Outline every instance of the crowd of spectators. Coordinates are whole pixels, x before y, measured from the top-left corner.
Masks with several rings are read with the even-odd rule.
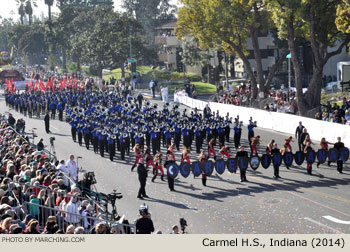
[[[296,92],[292,90],[284,89],[279,89],[277,90],[271,90],[268,95],[268,98],[270,98],[271,103],[266,103],[264,107],[265,110],[270,111],[284,113],[296,114],[297,110],[296,97]],[[232,83],[230,83],[227,90],[214,99],[215,102],[227,104],[232,104],[238,106],[250,106],[251,95],[252,93],[250,84],[242,84],[234,88]],[[260,100],[264,99],[263,93],[260,93],[258,99]]]
[[[332,122],[342,124],[350,125],[350,100],[345,97],[341,100],[343,101],[339,103],[336,102],[332,105],[330,101],[327,102],[327,104],[323,104],[321,108],[321,111],[316,113],[315,115],[315,119],[320,120]]]
[[[9,127],[9,118],[4,115],[0,115],[0,230],[0,234],[37,234],[41,233],[50,234],[56,234],[105,233],[117,233],[117,228],[104,222],[96,212],[93,202],[89,201],[82,197],[81,190],[72,183],[70,169],[72,165],[68,165],[69,161],[74,164],[74,157],[72,157],[66,162],[63,160],[52,163],[44,151],[40,151],[21,135]]]

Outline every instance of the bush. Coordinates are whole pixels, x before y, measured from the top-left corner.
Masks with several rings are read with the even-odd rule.
[[[67,68],[69,72],[77,72],[77,64],[75,62],[71,62],[73,63],[69,64]]]

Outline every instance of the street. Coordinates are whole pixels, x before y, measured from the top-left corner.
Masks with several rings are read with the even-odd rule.
[[[334,162],[330,168],[324,164],[317,168],[313,164],[313,177],[306,174],[306,164],[300,167],[295,164],[288,171],[283,164],[280,168],[280,175],[282,179],[277,180],[273,178],[273,169],[272,164],[267,170],[260,166],[255,172],[249,168],[247,174],[248,182],[240,183],[239,171],[233,175],[226,170],[221,176],[214,171],[212,176],[208,177],[207,187],[203,187],[200,178],[194,178],[192,174],[188,178],[184,178],[179,174],[175,182],[176,192],[170,192],[166,181],[162,182],[159,176],[152,184],[150,171],[147,182],[146,191],[150,198],[142,200],[136,198],[139,186],[137,173],[129,171],[136,157],[131,153],[126,157],[126,161],[122,161],[118,151],[114,162],[95,154],[91,148],[87,150],[84,145],[80,146],[72,141],[69,123],[54,120],[50,121],[51,135],[45,132],[43,116],[39,119],[26,117],[5,106],[4,96],[0,96],[0,103],[1,112],[11,112],[16,119],[24,118],[26,122],[26,133],[30,132],[32,128],[37,128],[35,143],[42,137],[48,150],[50,146],[49,137],[55,137],[55,148],[58,158],[67,160],[70,154],[83,157],[79,160],[79,166],[88,171],[95,171],[97,182],[97,189],[104,193],[110,193],[114,189],[122,193],[123,198],[117,201],[117,208],[120,215],[125,214],[130,223],[137,218],[139,206],[145,202],[149,207],[156,230],[160,230],[164,233],[171,233],[171,227],[175,224],[179,225],[179,218],[186,218],[188,225],[186,231],[190,233],[203,234],[207,233],[216,234],[226,233],[239,234],[259,233],[264,234],[277,233],[281,234],[288,233],[295,234],[299,233],[316,234],[350,233],[350,174],[349,163],[345,164],[344,174],[338,174]],[[266,145],[271,139],[275,139],[279,147],[283,146],[284,139],[288,136],[281,133],[258,128],[255,131],[255,135],[260,135],[262,140],[259,149],[259,153],[265,153]],[[247,130],[245,125],[242,134],[242,142],[244,146],[249,148],[247,141]],[[191,162],[198,160],[198,155],[194,152],[190,153]],[[293,153],[297,148],[297,143],[292,142]],[[180,151],[175,153],[178,162],[181,155]],[[233,133],[231,129],[230,146],[233,142]],[[158,98],[156,102],[162,106],[162,102]],[[161,153],[166,153],[163,147]],[[315,144],[314,149],[319,149]]]

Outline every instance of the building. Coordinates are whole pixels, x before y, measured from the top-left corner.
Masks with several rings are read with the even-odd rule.
[[[178,67],[177,64],[180,59],[179,57],[179,53],[181,50],[181,45],[180,41],[176,38],[175,33],[175,28],[177,25],[177,20],[171,20],[156,28],[155,44],[158,45],[159,50],[158,51],[158,61],[162,64],[164,64],[167,69],[171,71],[176,71]]]

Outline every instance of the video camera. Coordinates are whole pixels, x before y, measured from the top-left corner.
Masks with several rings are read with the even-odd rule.
[[[257,125],[257,121],[253,121],[252,117],[251,116],[249,120],[249,124],[250,124],[256,127]]]
[[[50,137],[49,140],[50,140],[50,144],[53,145],[55,140],[55,137]]]
[[[180,221],[180,225],[183,235],[185,232],[186,227],[187,225],[188,227],[187,222],[184,218],[180,218],[179,223]]]

